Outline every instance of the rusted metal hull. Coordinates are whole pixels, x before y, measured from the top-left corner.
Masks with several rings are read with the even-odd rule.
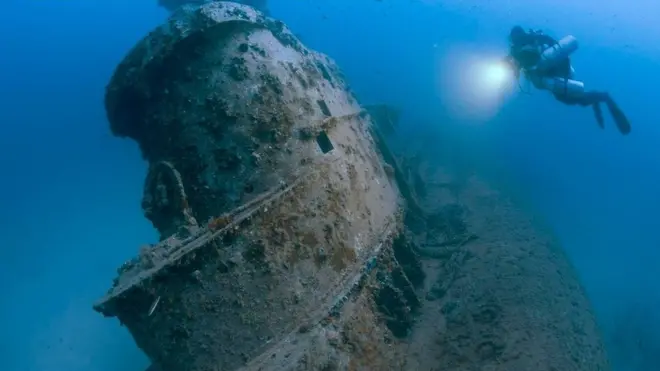
[[[118,318],[129,329],[139,347],[161,368],[168,371],[256,369],[322,369],[326,363],[344,367],[371,368],[376,361],[365,356],[366,352],[386,351],[388,326],[404,337],[412,326],[412,310],[420,306],[413,285],[394,255],[394,242],[402,232],[401,202],[395,185],[383,167],[370,131],[371,119],[353,99],[332,61],[300,44],[282,24],[239,4],[218,2],[182,11],[140,43],[119,66],[107,90],[106,105],[114,134],[135,138],[151,165],[145,186],[143,205],[146,215],[161,233],[162,243],[144,249],[139,259],[126,266],[112,291],[95,306],[99,312]],[[328,339],[344,332],[344,325],[383,335],[376,340],[360,332],[352,341],[354,346],[364,347],[363,357],[341,349],[340,339]],[[311,359],[311,353],[320,352],[316,342],[335,343]],[[378,313],[397,309],[381,321]],[[422,273],[413,263],[413,275]]]

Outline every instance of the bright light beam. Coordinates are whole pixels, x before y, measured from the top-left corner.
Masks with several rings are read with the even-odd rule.
[[[439,87],[445,109],[451,110],[451,114],[458,118],[470,119],[476,122],[485,122],[496,114],[513,88],[515,79],[513,72],[498,54],[483,50],[455,47],[444,52],[440,57],[441,61],[438,77]]]
[[[483,83],[483,88],[489,90],[494,90],[500,93],[513,79],[513,72],[502,62],[490,62],[481,67],[481,79]]]

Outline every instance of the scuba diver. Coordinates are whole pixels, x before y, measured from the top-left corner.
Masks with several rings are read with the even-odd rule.
[[[573,79],[574,73],[569,56],[578,48],[577,40],[572,36],[568,36],[558,41],[540,31],[531,30],[527,33],[521,26],[515,26],[511,29],[509,37],[510,47],[509,55],[504,60],[513,71],[517,80],[522,70],[525,76],[537,89],[550,91],[558,101],[568,105],[591,106],[599,126],[604,129],[604,121],[600,104],[604,103],[607,107],[620,132],[624,135],[630,134],[631,128],[630,123],[622,111],[607,92],[593,91],[585,91],[584,83]]]

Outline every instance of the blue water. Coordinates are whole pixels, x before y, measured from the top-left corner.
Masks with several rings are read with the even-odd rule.
[[[558,236],[579,271],[608,339],[631,317],[637,321],[626,328],[645,328],[649,335],[643,340],[646,347],[660,348],[660,321],[636,313],[652,313],[660,302],[660,216],[660,157],[657,150],[660,137],[656,87],[660,86],[660,49],[656,48],[660,25],[651,17],[660,7],[649,0],[637,2],[635,9],[592,1],[572,2],[507,0],[476,1],[384,0],[271,0],[272,15],[285,21],[309,45],[336,58],[363,103],[392,103],[403,109],[407,135],[439,129],[452,133],[467,160],[479,164],[483,173],[545,219]],[[151,1],[6,0],[0,16],[0,195],[0,277],[5,286],[0,307],[0,369],[10,371],[143,371],[148,363],[121,326],[91,311],[91,303],[108,288],[117,266],[157,236],[140,211],[141,190],[146,168],[134,143],[110,136],[102,103],[105,85],[118,62],[133,44],[168,16]],[[505,100],[484,108],[482,101],[467,98],[466,85],[449,77],[468,72],[470,63],[506,53],[506,36],[512,24],[542,28],[557,37],[570,32],[579,38],[582,45],[573,60],[579,75],[590,87],[609,90],[631,118],[634,132],[628,137],[620,136],[610,122],[604,131],[597,127],[590,110],[559,105],[546,94],[509,94]],[[633,371],[627,352],[614,345],[610,349],[620,371]],[[439,136],[437,145],[452,145]]]

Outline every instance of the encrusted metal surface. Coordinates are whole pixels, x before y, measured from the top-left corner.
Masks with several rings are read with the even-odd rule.
[[[360,364],[365,360],[338,348],[313,362],[306,354],[332,326],[358,326],[364,330],[388,332],[386,323],[379,321],[376,301],[380,289],[409,293],[391,301],[403,309],[389,319],[392,326],[402,321],[401,337],[412,324],[408,308],[419,304],[409,282],[393,255],[392,244],[403,228],[397,189],[384,170],[370,133],[370,119],[350,94],[333,61],[306,48],[283,25],[239,4],[215,2],[196,8],[185,8],[136,46],[117,69],[108,87],[106,105],[113,133],[135,139],[151,165],[143,199],[145,214],[161,233],[162,243],[143,249],[140,257],[126,265],[110,293],[95,306],[106,315],[118,317],[130,330],[137,343],[154,362],[166,371],[229,370],[244,367],[251,369],[318,369],[328,362],[339,365]],[[354,343],[369,341],[365,348],[386,350],[385,338],[374,340],[361,335]],[[355,316],[368,316],[369,322],[354,323]],[[355,313],[353,299],[361,303],[361,313]],[[286,350],[296,338],[296,352]]]

